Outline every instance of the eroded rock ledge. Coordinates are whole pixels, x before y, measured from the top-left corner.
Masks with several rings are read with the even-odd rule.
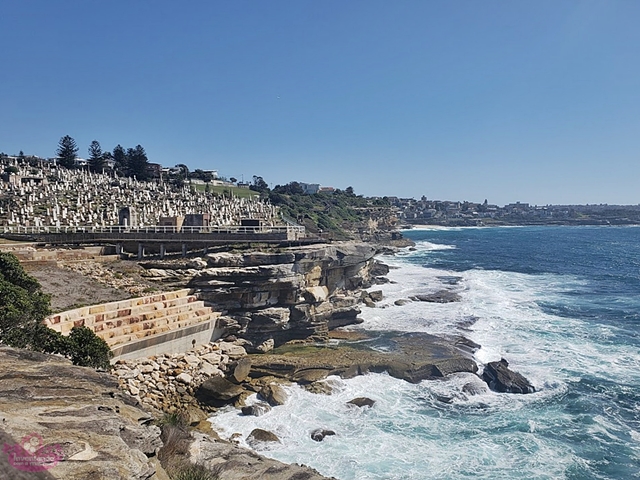
[[[87,368],[74,366],[64,358],[0,346],[0,438],[9,446],[19,444],[25,436],[36,434],[42,437],[43,445],[55,448],[61,455],[59,463],[46,471],[28,472],[16,469],[9,463],[6,453],[0,454],[0,477],[15,479],[45,479],[84,480],[88,479],[141,480],[166,480],[170,478],[158,460],[163,447],[160,428],[152,424],[153,418],[139,406],[133,397],[121,392],[114,376]],[[321,480],[325,478],[309,467],[284,464],[275,460],[268,459],[248,450],[199,432],[186,432],[185,452],[170,451],[171,457],[181,453],[184,461],[201,464],[215,469],[221,479],[270,480]]]
[[[326,341],[330,329],[362,322],[359,318],[362,290],[387,280],[383,278],[389,268],[375,260],[376,248],[370,244],[348,242],[338,244],[285,248],[269,252],[211,253],[201,258],[182,261],[144,263],[147,278],[162,282],[191,287],[199,297],[224,315],[219,321],[222,336],[236,335],[249,340],[248,350],[263,352],[292,340],[311,338]]]
[[[330,375],[339,375],[344,378],[351,378],[360,374],[386,372],[395,377],[413,383],[417,383],[423,380],[442,378],[457,372],[477,373],[478,368],[470,353],[477,345],[462,337],[445,339],[424,333],[405,334],[396,332],[385,332],[382,338],[372,338],[371,342],[338,346],[292,346],[281,353],[251,356],[252,366],[251,377],[258,378],[265,376],[279,377],[302,384],[309,384],[323,379]],[[384,351],[375,348],[379,343],[384,343]],[[375,331],[368,334],[376,336]]]

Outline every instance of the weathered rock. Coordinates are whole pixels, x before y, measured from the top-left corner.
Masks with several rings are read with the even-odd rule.
[[[265,385],[259,392],[259,396],[268,402],[270,406],[275,406],[284,405],[286,402],[288,397],[284,389],[280,385],[274,384]]]
[[[212,365],[212,364],[207,362],[203,362],[203,363],[199,368],[199,372],[208,377],[213,376],[222,376],[223,372],[216,366]]]
[[[241,408],[243,415],[254,416],[261,416],[270,411],[272,407],[268,404],[263,402],[259,402],[251,405],[245,406]]]
[[[480,395],[486,393],[488,390],[487,385],[482,380],[478,379],[477,381],[472,381],[465,384],[462,388],[462,392],[466,393],[470,395]]]
[[[317,394],[330,395],[334,392],[332,386],[325,382],[318,381],[311,383],[302,385],[304,389],[312,393]]]
[[[332,436],[336,435],[335,431],[330,430],[326,429],[317,429],[313,431],[312,431],[310,435],[313,440],[319,442],[323,440],[326,436]]]
[[[523,376],[520,373],[512,371],[508,368],[508,361],[502,358],[499,362],[491,362],[486,365],[483,372],[482,378],[492,390],[505,393],[516,393],[525,394],[535,392],[535,387]]]
[[[358,407],[373,407],[376,402],[373,400],[367,397],[358,397],[353,399],[346,403],[349,404],[354,405]]]
[[[257,428],[256,428],[247,436],[247,441],[250,445],[262,442],[275,442],[279,443],[280,441],[279,437],[273,433],[269,431]]]
[[[347,304],[333,299],[337,294],[355,297],[364,286],[372,283],[371,269],[374,263],[375,248],[368,244],[346,243],[330,245],[318,245],[291,248],[286,251],[242,254],[219,253],[207,255],[208,268],[198,271],[189,282],[189,286],[196,290],[200,299],[209,303],[217,310],[225,310],[229,313],[221,318],[218,325],[227,334],[235,334],[252,342],[251,351],[270,351],[271,345],[266,341],[273,341],[275,347],[292,340],[311,338],[325,339],[329,329],[360,323],[358,303],[359,298]],[[378,268],[376,272],[381,273],[385,270]]]
[[[255,350],[259,353],[266,353],[274,349],[275,343],[273,338],[269,338],[256,347]]]
[[[219,472],[220,478],[228,480],[326,480],[326,477],[321,476],[317,471],[300,465],[287,465],[277,461],[263,457],[247,449],[225,442],[218,442],[195,431],[192,435],[196,437],[190,449],[191,456],[190,461]]]
[[[378,302],[382,300],[383,298],[383,292],[380,290],[376,290],[378,291],[373,291],[368,293],[368,297],[374,302]]]
[[[443,290],[430,294],[425,294],[417,295],[411,298],[412,300],[433,303],[446,303],[459,302],[461,299],[460,295],[450,290]]]
[[[371,275],[375,277],[380,277],[384,276],[388,274],[390,270],[389,266],[377,260],[373,263],[373,264],[371,268]]]
[[[313,287],[309,287],[305,289],[303,295],[308,303],[320,303],[326,301],[328,297],[329,293],[327,286],[315,286]]]
[[[251,360],[247,357],[243,357],[230,366],[230,379],[238,383],[243,382],[248,376],[251,370]]]
[[[469,354],[457,348],[456,339],[445,339],[422,333],[398,334],[385,340],[394,346],[390,351],[368,350],[360,343],[357,349],[344,344],[334,348],[317,348],[301,347],[301,351],[294,355],[278,355],[272,354],[253,356],[252,376],[256,377],[268,375],[294,380],[296,372],[317,369],[326,370],[331,375],[340,375],[343,379],[371,372],[387,372],[392,376],[416,383],[426,379],[441,378],[452,373],[463,372],[476,373],[477,366]]]
[[[177,381],[187,385],[191,384],[192,380],[193,380],[192,376],[186,373],[181,373],[175,377]]]
[[[325,369],[314,368],[316,369],[304,369],[296,371],[292,376],[292,380],[301,384],[306,384],[316,382],[325,379],[331,370]]]
[[[238,358],[246,356],[246,351],[244,347],[236,345],[231,343],[225,342],[220,342],[220,349],[222,353],[227,355],[231,358]]]
[[[73,366],[68,360],[52,355],[47,355],[0,346],[0,411],[2,415],[0,439],[8,445],[19,444],[22,438],[35,433],[41,436],[45,444],[60,445],[61,462],[41,476],[34,474],[33,478],[64,479],[105,478],[150,479],[159,468],[147,455],[154,455],[161,444],[159,428],[148,425],[149,414],[132,405],[136,402],[127,395],[121,393],[114,377],[88,368]],[[15,472],[15,478],[22,478],[20,472],[7,464],[7,458],[4,453],[0,458],[0,472]]]
[[[409,299],[399,299],[394,302],[394,304],[397,306],[403,306],[407,304],[413,302]]]
[[[219,406],[221,402],[226,403],[241,395],[245,391],[242,387],[231,382],[221,377],[213,377],[206,380],[196,391],[196,398],[201,402],[207,405]]]

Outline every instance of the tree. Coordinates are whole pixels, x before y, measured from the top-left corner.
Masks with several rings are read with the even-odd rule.
[[[87,366],[91,367],[109,369],[109,359],[113,355],[107,344],[90,329],[84,326],[82,327],[74,327],[67,338],[68,340],[68,355],[71,359],[74,365]]]
[[[25,273],[17,258],[10,253],[0,252],[0,341],[11,334],[13,330],[22,326],[40,322],[50,313],[49,306],[49,296],[43,293],[37,280]]]
[[[250,187],[250,189],[259,192],[265,192],[269,189],[267,184],[261,176],[253,176],[253,183]]]
[[[237,181],[237,179],[233,177],[232,176],[229,180],[230,182],[235,184]]]
[[[345,190],[345,194],[348,196],[355,196],[354,190],[352,186],[348,186]]]
[[[150,178],[149,163],[145,150],[141,145],[138,145],[134,148],[130,148],[127,150],[128,176],[134,176],[139,180],[145,181]]]
[[[174,167],[180,170],[180,174],[186,179],[188,179],[190,176],[190,172],[188,166],[184,164],[178,164]]]
[[[128,176],[128,168],[127,155],[123,147],[119,143],[113,150],[112,156],[115,163],[114,168],[120,175]]]
[[[105,158],[101,148],[100,144],[97,140],[93,140],[89,146],[88,151],[90,156],[88,161],[90,170],[99,173],[103,171],[105,164]]]
[[[86,327],[74,327],[68,337],[47,327],[42,321],[50,312],[50,296],[42,292],[41,287],[37,280],[26,273],[15,256],[9,253],[0,252],[0,343],[18,348],[25,348],[40,352],[62,354],[71,358],[74,364],[99,368],[109,368],[109,358],[112,354],[107,344]]]
[[[78,150],[77,144],[73,138],[67,135],[60,139],[56,153],[59,159],[60,165],[66,168],[71,169],[75,167],[75,161]]]

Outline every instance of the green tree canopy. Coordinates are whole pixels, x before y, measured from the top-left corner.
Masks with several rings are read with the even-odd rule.
[[[125,149],[119,144],[113,149],[112,156],[115,163],[114,169],[120,174],[126,176],[128,175],[128,166],[127,155]]]
[[[88,161],[90,170],[94,172],[100,173],[103,171],[105,164],[105,158],[101,148],[100,144],[97,140],[93,140],[89,146],[88,151],[90,156]]]
[[[129,148],[127,151],[128,173],[129,176],[134,176],[139,180],[148,180],[150,176],[149,162],[145,150],[141,145],[138,145],[134,148]]]
[[[108,368],[111,352],[106,343],[87,327],[74,327],[68,337],[47,327],[42,321],[50,314],[50,296],[42,292],[41,287],[37,280],[26,273],[15,256],[5,252],[0,252],[0,343],[19,348],[25,348],[41,352],[61,354],[71,358],[74,364],[93,367]]]
[[[66,135],[60,139],[56,153],[59,159],[59,164],[64,167],[70,169],[75,168],[75,160],[77,155],[78,149],[77,145],[74,139],[68,135]]]

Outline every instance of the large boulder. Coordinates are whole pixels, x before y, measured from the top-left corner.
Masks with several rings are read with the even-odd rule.
[[[522,375],[509,369],[507,360],[502,359],[497,362],[491,362],[486,365],[483,372],[482,378],[488,385],[491,390],[503,393],[516,393],[525,394],[535,392],[535,387]]]
[[[254,404],[245,406],[241,408],[243,415],[252,416],[261,416],[270,411],[272,407],[268,404],[263,402],[259,402]]]
[[[245,389],[238,385],[237,385],[222,377],[217,376],[205,380],[196,392],[196,398],[201,402],[207,405],[217,406],[231,402],[245,392]]]
[[[450,290],[441,290],[431,294],[422,294],[411,297],[411,299],[415,301],[419,301],[431,303],[446,303],[459,302],[461,299],[460,295]]]
[[[376,402],[374,400],[367,397],[357,397],[347,402],[347,404],[352,405],[359,407],[373,407]]]
[[[251,370],[251,359],[247,357],[244,357],[233,363],[230,367],[230,379],[234,382],[240,383],[247,379]]]
[[[274,384],[270,384],[263,387],[259,392],[259,396],[268,402],[270,406],[275,406],[284,405],[288,397],[284,389],[280,385]]]
[[[320,475],[316,470],[296,464],[289,465],[258,455],[252,451],[227,442],[215,441],[195,430],[192,435],[195,439],[192,447],[189,451],[191,463],[200,464],[219,473],[220,478],[231,480],[236,479],[253,480],[328,480],[328,478]]]
[[[335,431],[326,429],[317,429],[313,431],[312,431],[310,437],[315,441],[319,442],[323,440],[326,436],[331,436],[336,435]]]
[[[262,429],[256,428],[248,435],[247,440],[248,445],[254,445],[258,443],[270,442],[274,442],[279,443],[280,441],[279,437],[273,433]]]

